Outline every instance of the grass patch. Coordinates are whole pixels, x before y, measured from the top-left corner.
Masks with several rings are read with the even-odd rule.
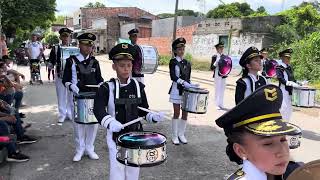
[[[187,53],[184,58],[190,61],[192,65],[192,69],[196,70],[205,71],[209,71],[210,69],[210,62],[195,60],[197,59],[192,58],[192,55],[188,53]],[[159,63],[159,65],[169,65],[170,61],[172,57],[168,55],[162,55],[164,56],[160,56]]]

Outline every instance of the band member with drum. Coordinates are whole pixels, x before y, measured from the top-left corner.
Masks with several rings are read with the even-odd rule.
[[[279,82],[279,87],[281,88],[283,95],[283,100],[282,105],[280,111],[282,115],[284,120],[289,121],[291,117],[292,113],[291,94],[292,96],[293,87],[299,87],[299,83],[298,85],[294,77],[293,70],[290,64],[291,55],[294,51],[290,48],[284,50],[279,53],[279,57],[281,58],[282,62],[277,66],[276,71],[277,78]]]
[[[138,45],[137,44],[139,30],[135,28],[136,29],[133,29],[128,32],[129,35],[129,39],[131,40],[131,43],[134,47],[135,51],[135,55],[134,59],[132,63],[133,63],[132,76],[140,82],[144,84],[144,74],[141,73],[142,63],[142,56],[141,51]]]
[[[172,122],[172,143],[179,146],[180,140],[182,144],[187,144],[187,140],[185,136],[185,131],[186,129],[188,112],[182,110],[182,117],[183,118],[179,119],[180,115],[180,106],[182,102],[182,93],[184,88],[196,87],[197,85],[191,84],[190,80],[191,76],[191,63],[187,60],[183,58],[185,52],[185,48],[186,40],[182,37],[173,41],[172,45],[172,49],[176,58],[171,59],[169,65],[170,77],[172,81],[172,84],[169,91],[170,97],[169,102],[173,103],[173,108],[174,112]]]
[[[137,107],[149,108],[148,102],[144,88],[145,86],[134,78],[130,78],[132,70],[132,66],[134,59],[135,47],[126,43],[121,43],[112,48],[109,54],[109,59],[113,61],[112,68],[117,72],[117,78],[114,78],[107,82],[104,82],[98,89],[94,102],[94,113],[97,119],[102,126],[107,129],[107,143],[109,150],[110,172],[109,180],[139,180],[139,167],[125,166],[116,160],[117,153],[116,140],[121,134],[133,131],[143,131],[141,122],[137,122],[126,127],[123,127],[123,124],[130,122],[140,117],[146,117],[147,122],[158,122],[164,119],[163,113],[155,113],[143,111]]]
[[[214,75],[215,89],[215,101],[216,109],[219,110],[223,109],[224,107],[223,102],[224,98],[224,94],[226,83],[226,77],[228,76],[223,76],[219,75],[219,61],[221,57],[223,54],[224,47],[224,43],[222,41],[215,45],[215,46],[217,53],[217,54],[213,56],[211,66],[214,71],[213,77]]]
[[[58,123],[63,123],[66,118],[67,118],[72,121],[72,115],[73,109],[71,109],[71,105],[73,102],[72,94],[68,92],[66,88],[62,82],[62,74],[61,70],[62,62],[61,60],[62,56],[61,51],[61,47],[67,47],[69,44],[69,37],[72,31],[70,29],[66,28],[61,28],[59,31],[61,43],[57,45],[53,46],[49,56],[49,61],[52,65],[56,67],[55,70],[55,83],[57,96],[58,104],[58,109],[59,113],[58,118]]]
[[[258,88],[267,84],[267,80],[264,76],[258,75],[258,72],[262,70],[261,63],[262,55],[259,54],[259,50],[255,47],[249,47],[244,53],[240,59],[239,63],[240,65],[243,69],[242,73],[242,77],[236,81],[235,101],[237,105],[238,104],[245,98],[255,91]]]
[[[62,81],[66,88],[70,90],[73,94],[77,95],[81,92],[95,92],[96,88],[89,87],[85,85],[97,85],[103,82],[103,77],[102,79],[99,63],[93,56],[90,56],[95,39],[96,41],[96,36],[91,33],[85,33],[78,36],[77,38],[79,42],[80,53],[76,56],[72,55],[67,59],[64,71],[63,79]],[[81,124],[74,122],[74,128],[76,148],[76,153],[72,161],[80,161],[85,152],[91,159],[99,159],[99,157],[94,151],[94,143],[98,128],[98,124]],[[71,104],[71,109],[74,109],[74,104]]]
[[[236,106],[216,120],[216,124],[223,129],[227,139],[226,153],[231,161],[238,164],[242,164],[242,168],[238,170],[227,179],[232,180],[261,180],[274,179],[274,180],[286,178],[293,168],[300,167],[297,163],[290,161],[289,143],[286,136],[289,135],[301,135],[301,129],[293,124],[283,121],[279,111],[282,101],[282,93],[279,87],[272,85],[267,85],[259,88]]]

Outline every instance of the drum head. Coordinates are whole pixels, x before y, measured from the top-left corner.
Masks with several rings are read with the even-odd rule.
[[[278,62],[274,60],[270,60],[266,62],[266,73],[267,77],[275,77],[276,75],[276,67],[278,63],[276,63]]]
[[[135,149],[137,148],[144,149],[148,149],[155,148],[163,146],[166,142],[166,138],[164,135],[154,132],[147,132],[143,131],[145,132],[131,132],[120,135],[117,140],[117,145],[118,145],[125,148],[131,148]]]
[[[94,92],[81,92],[75,97],[78,99],[94,99],[96,93]]]
[[[287,180],[320,180],[320,160],[316,160],[308,163],[303,166],[298,168],[290,174]]]
[[[232,61],[230,57],[228,56],[222,55],[218,63],[219,67],[219,75],[222,76],[226,76],[231,72],[232,68]]]
[[[195,93],[202,94],[207,94],[210,92],[208,90],[200,88],[195,88],[191,87],[193,88],[185,88],[184,91]]]

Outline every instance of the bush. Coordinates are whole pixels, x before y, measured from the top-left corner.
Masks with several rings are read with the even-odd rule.
[[[163,56],[158,56],[160,57],[159,60],[159,65],[169,65],[170,61],[172,57],[168,55],[161,55]]]
[[[52,46],[52,45],[57,44],[59,43],[59,39],[58,35],[57,35],[54,33],[50,33],[46,35],[44,39],[44,42]]]

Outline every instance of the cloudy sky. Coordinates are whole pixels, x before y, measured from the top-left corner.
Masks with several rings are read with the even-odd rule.
[[[175,5],[175,0],[56,0],[57,4],[57,10],[58,10],[57,14],[62,15],[71,15],[73,11],[77,10],[80,7],[85,5],[89,2],[94,2],[98,1],[105,4],[106,6],[115,7],[129,7],[127,6],[134,7],[138,7],[154,14],[165,13],[163,12],[173,13]],[[264,6],[270,14],[277,13],[283,9],[287,9],[294,5],[298,5],[304,1],[311,1],[309,0],[205,0],[205,6],[201,6],[198,0],[179,0],[179,9],[191,9],[195,11],[207,11],[214,8],[219,5],[223,1],[224,3],[239,2],[246,2],[250,4],[251,8],[255,9],[260,6]]]

